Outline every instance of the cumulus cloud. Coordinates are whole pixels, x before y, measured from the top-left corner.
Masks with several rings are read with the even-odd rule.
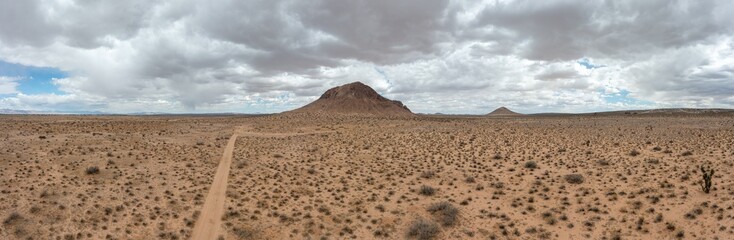
[[[19,85],[17,81],[21,80],[20,79],[19,77],[14,77],[0,76],[0,94],[12,94],[17,93],[17,86]]]
[[[0,100],[0,108],[73,108],[114,112],[162,111],[179,112],[278,112],[305,104],[330,87],[353,81],[363,81],[389,97],[404,101],[412,109],[420,112],[485,113],[503,104],[524,112],[561,111],[588,111],[633,108],[671,107],[734,107],[731,97],[734,93],[734,2],[721,0],[687,1],[477,1],[422,0],[396,1],[379,0],[251,1],[220,0],[206,1],[83,1],[38,0],[20,1],[0,0],[0,60],[24,65],[57,68],[70,74],[68,78],[55,80],[53,84],[66,94],[27,95],[16,91],[17,81],[0,80],[0,94],[17,94]],[[634,101],[607,101],[607,95],[621,93]]]

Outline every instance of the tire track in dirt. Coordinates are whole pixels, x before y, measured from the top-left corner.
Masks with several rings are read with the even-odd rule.
[[[199,217],[194,227],[191,240],[213,240],[223,234],[221,230],[221,218],[224,212],[227,184],[230,168],[232,162],[233,152],[238,135],[236,132],[229,140],[224,150],[223,155],[216,172],[211,187],[210,187]]]

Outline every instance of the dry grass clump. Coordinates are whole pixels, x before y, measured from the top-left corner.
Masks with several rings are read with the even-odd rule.
[[[444,226],[451,226],[455,224],[458,220],[459,210],[450,203],[448,202],[441,202],[430,205],[427,210],[435,216],[440,223]]]
[[[23,220],[23,216],[16,212],[12,212],[3,222],[3,225],[11,225],[19,221]]]
[[[407,234],[409,237],[421,240],[432,239],[439,233],[439,226],[433,222],[423,219],[417,219],[410,224]]]
[[[422,172],[420,176],[425,179],[429,179],[432,178],[437,174],[433,171],[426,171]]]
[[[635,156],[641,155],[640,154],[640,152],[638,150],[634,149],[635,150],[631,150],[629,154],[629,155],[634,157]]]
[[[465,178],[465,182],[468,183],[475,183],[476,181],[474,177],[470,176],[469,176]]]
[[[99,167],[95,166],[91,166],[93,167],[88,167],[85,171],[86,174],[90,175],[99,174],[100,170]]]
[[[584,178],[583,175],[579,174],[569,174],[564,176],[564,180],[569,183],[572,184],[580,184],[584,182]]]
[[[239,239],[254,239],[256,234],[255,233],[254,231],[245,228],[237,227],[236,227],[232,229],[232,230],[235,236]]]
[[[421,195],[430,196],[434,195],[436,191],[436,189],[432,187],[425,185],[424,185],[420,188],[419,192]]]

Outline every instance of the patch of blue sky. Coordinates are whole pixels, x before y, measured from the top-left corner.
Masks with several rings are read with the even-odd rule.
[[[392,83],[390,79],[387,75],[386,72],[376,67],[374,68],[378,74],[382,76],[385,81],[386,81],[388,85],[392,86]]]
[[[53,79],[59,79],[69,77],[68,73],[55,68],[27,66],[0,60],[0,76],[13,77],[21,78],[17,81],[18,85],[16,88],[21,93],[30,95],[33,94],[63,94],[63,92],[59,90],[57,86],[53,84]]]
[[[629,91],[623,89],[616,93],[605,93],[604,89],[599,89],[598,92],[605,101],[607,103],[615,104],[619,103],[631,105],[650,105],[654,104],[653,102],[639,99],[631,97]]]
[[[577,63],[587,69],[594,69],[598,68],[607,67],[604,65],[599,65],[592,63],[590,59],[586,58],[582,58],[578,60],[577,59]]]

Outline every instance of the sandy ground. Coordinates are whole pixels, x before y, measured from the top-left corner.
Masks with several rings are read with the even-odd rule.
[[[132,117],[24,116],[0,116],[0,221],[0,239],[188,239],[228,139],[232,134],[235,119],[213,117]],[[99,173],[87,174],[86,169],[97,166]]]
[[[477,118],[437,117],[395,118],[271,116],[253,118],[237,117],[152,117],[0,116],[0,239],[191,239],[195,228],[209,224],[213,239],[508,239],[730,239],[734,234],[734,148],[734,116],[716,114],[680,116],[596,116]],[[713,190],[708,195],[701,190],[699,164],[716,168]],[[232,145],[231,167],[227,161],[228,145]],[[88,174],[87,169],[96,166],[100,172]]]

